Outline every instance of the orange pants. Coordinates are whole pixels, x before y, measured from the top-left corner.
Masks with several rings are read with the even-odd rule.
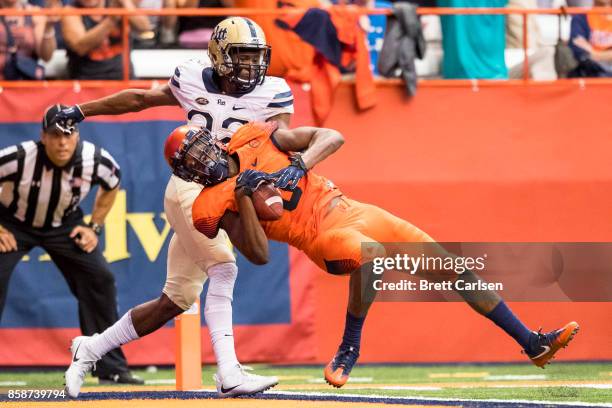
[[[342,197],[336,205],[325,215],[320,219],[317,236],[304,252],[321,268],[332,274],[345,274],[350,273],[374,258],[388,256],[392,244],[386,243],[428,242],[435,242],[431,237],[410,223],[376,206],[362,203]],[[380,245],[376,243],[385,243],[385,245]]]

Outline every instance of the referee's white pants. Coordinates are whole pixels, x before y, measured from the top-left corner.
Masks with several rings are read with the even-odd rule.
[[[166,189],[164,203],[166,216],[174,232],[170,242],[167,261],[167,277],[163,292],[178,306],[186,310],[199,298],[207,277],[207,272],[210,267],[222,263],[235,262],[235,257],[231,248],[229,239],[225,231],[220,230],[216,238],[211,240],[194,228],[192,220],[192,206],[203,187],[195,183],[186,182],[175,176],[171,176]]]

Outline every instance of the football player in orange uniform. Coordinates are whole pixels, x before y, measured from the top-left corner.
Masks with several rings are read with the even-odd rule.
[[[452,256],[420,229],[380,208],[349,199],[329,180],[309,170],[337,150],[344,142],[342,135],[335,130],[307,127],[292,129],[277,129],[274,122],[247,124],[238,129],[227,146],[220,144],[207,130],[184,126],[175,130],[167,139],[165,153],[175,175],[206,186],[194,202],[192,212],[194,226],[209,238],[214,238],[222,227],[236,247],[255,264],[268,263],[268,239],[285,242],[303,251],[322,269],[333,274],[350,274],[348,307],[343,340],[335,356],[325,369],[325,379],[333,386],[340,387],[346,382],[359,354],[361,333],[365,317],[373,299],[362,293],[360,266],[369,264],[376,257],[387,256],[384,245],[372,245],[370,250],[362,250],[362,243],[401,242],[426,242],[431,256]],[[495,291],[463,291],[459,293],[475,310],[493,321],[517,341],[536,365],[543,367],[561,347],[565,347],[579,329],[574,321],[560,329],[545,334],[531,331],[515,316]],[[262,221],[258,219],[251,197],[261,183],[272,182],[283,191],[284,212],[277,221]],[[479,281],[479,277],[469,270],[460,276],[467,281]]]

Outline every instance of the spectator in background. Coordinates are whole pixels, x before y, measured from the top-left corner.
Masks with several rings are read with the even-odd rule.
[[[579,64],[575,70],[570,72],[568,76],[573,77],[612,77],[612,15],[608,14],[583,14],[573,16],[571,23],[570,40],[570,46]],[[593,4],[597,7],[612,7],[612,0],[595,0]]]
[[[417,5],[417,7],[436,7],[437,5],[437,1],[435,0],[387,0],[391,3],[402,2],[409,2]]]
[[[62,21],[62,33],[67,46],[68,58],[68,69],[70,78],[77,79],[123,79],[123,61],[122,52],[124,44],[122,39],[121,16],[87,16],[63,16]],[[80,8],[91,8],[116,7],[130,10],[136,8],[132,0],[111,0],[107,5],[104,0],[76,0],[75,7]],[[134,16],[129,18],[131,28],[138,33],[152,30],[151,24],[146,16]]]
[[[468,79],[476,78],[487,79],[508,79],[508,73],[505,61],[505,15],[449,15],[441,17],[443,36],[442,40],[444,53],[443,60],[443,77],[453,79],[463,78]],[[438,0],[437,5],[441,7],[505,7],[508,0]]]
[[[227,16],[198,16],[192,17],[180,16],[178,19],[178,31],[179,35],[178,40],[179,46],[185,48],[206,48],[212,34],[213,28]],[[234,7],[234,0],[175,0],[177,8],[213,8]]]
[[[158,44],[165,46],[169,46],[175,44],[177,39],[177,26],[178,16],[147,16],[154,30],[154,37],[152,43],[148,47],[152,47]],[[150,9],[177,8],[176,0],[140,0],[138,7],[144,9]],[[140,38],[140,46],[146,46]]]
[[[55,17],[39,16],[0,16],[0,79],[10,80],[27,79],[44,79],[44,69],[36,63],[39,58],[45,61],[50,60],[57,46],[55,35],[55,24],[59,19]],[[4,9],[38,9],[39,7],[28,4],[19,0],[0,0],[0,6]],[[48,7],[61,7],[61,2],[57,0],[48,0]]]
[[[570,7],[591,7],[593,4],[593,0],[567,0],[567,5]]]
[[[520,14],[510,14],[506,16],[506,46],[509,48],[523,48],[523,16]],[[537,39],[539,34],[535,15],[528,15],[528,26],[529,30],[528,35],[528,48],[534,48],[537,44]],[[533,9],[537,8],[537,4],[536,0],[508,0],[507,6],[508,8],[527,9]]]
[[[593,3],[593,0],[537,0],[537,4],[539,8],[557,8],[562,6],[575,7],[591,7]]]
[[[530,78],[537,80],[553,80],[557,79],[557,74],[555,70],[554,61],[555,48],[553,44],[546,44],[540,31],[536,15],[529,15],[527,20],[528,30],[528,44],[529,56],[528,61]],[[512,51],[516,55],[517,52],[523,55],[523,16],[520,14],[511,14],[506,16],[506,48]],[[507,7],[514,9],[535,9],[539,6],[536,0],[509,0]],[[524,61],[522,57],[520,62],[512,64],[510,58],[508,58],[509,77],[513,79],[522,78],[524,74]]]

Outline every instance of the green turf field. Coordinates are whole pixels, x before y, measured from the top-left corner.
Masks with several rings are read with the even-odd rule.
[[[480,399],[510,399],[579,402],[612,403],[612,363],[556,363],[543,370],[528,364],[520,365],[443,365],[421,366],[399,365],[395,366],[367,365],[357,366],[353,371],[350,382],[338,391],[322,381],[322,367],[294,367],[254,366],[258,374],[279,376],[280,384],[276,389],[287,391],[300,391],[397,396]],[[14,371],[0,373],[0,387],[5,388],[36,388],[49,389],[62,387],[63,379],[61,371],[36,372]],[[151,385],[165,386],[168,390],[173,388],[174,370],[160,369],[155,372],[151,370],[134,370]],[[213,369],[207,366],[203,371],[203,386],[209,389],[215,388],[212,379]],[[97,381],[88,377],[85,386],[97,386]]]

